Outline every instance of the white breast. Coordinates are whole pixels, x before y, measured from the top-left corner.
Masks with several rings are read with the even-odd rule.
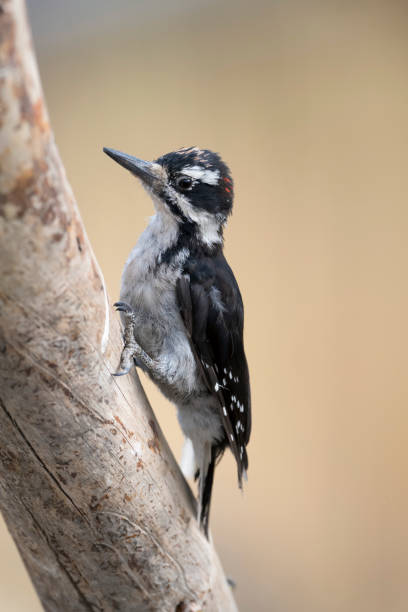
[[[120,299],[131,306],[136,315],[135,338],[143,349],[154,359],[159,361],[168,379],[173,381],[175,387],[179,387],[185,391],[194,387],[197,372],[195,362],[180,314],[175,291],[176,283],[182,272],[183,265],[189,254],[188,249],[182,249],[172,261],[171,265],[160,263],[160,255],[175,244],[178,236],[177,223],[173,218],[158,213],[152,219],[128,258],[123,273]]]

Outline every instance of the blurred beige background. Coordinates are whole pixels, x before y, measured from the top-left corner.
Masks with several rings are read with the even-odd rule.
[[[226,252],[242,288],[246,310],[246,345],[252,378],[254,425],[250,447],[249,481],[243,495],[237,490],[235,468],[229,454],[217,470],[212,513],[212,534],[228,575],[237,581],[236,597],[241,611],[280,612],[404,612],[408,609],[407,380],[407,291],[408,5],[401,1],[285,1],[145,0],[91,1],[33,0],[29,1],[41,74],[56,138],[113,301],[118,297],[121,267],[153,209],[149,199],[136,181],[102,154],[104,144],[149,159],[182,146],[195,144],[219,151],[231,167],[236,185],[235,211],[226,233]],[[1,525],[0,610],[39,611],[39,604],[8,534]],[[146,382],[147,392],[177,457],[182,441],[173,408]]]

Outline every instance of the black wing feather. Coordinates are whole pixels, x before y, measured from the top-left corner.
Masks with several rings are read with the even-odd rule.
[[[243,305],[239,289],[234,276],[223,255],[219,254],[215,257],[203,257],[187,263],[184,274],[177,283],[177,296],[181,312],[196,360],[208,388],[218,401],[220,415],[225,432],[222,450],[228,442],[237,462],[239,485],[248,467],[246,448],[250,436],[251,422],[251,411],[249,377],[243,342]]]

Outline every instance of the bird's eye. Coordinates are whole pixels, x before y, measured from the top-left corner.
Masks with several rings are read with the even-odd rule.
[[[180,189],[184,190],[188,190],[192,187],[193,181],[191,177],[186,176],[182,176],[177,179],[177,185]]]

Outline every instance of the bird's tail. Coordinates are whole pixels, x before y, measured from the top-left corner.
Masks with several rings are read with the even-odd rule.
[[[207,458],[204,459],[200,467],[199,482],[198,519],[201,529],[203,530],[206,537],[208,540],[209,519],[210,507],[216,460],[217,458],[215,446],[213,446],[208,454]]]
[[[208,540],[209,516],[211,499],[214,476],[215,467],[217,460],[222,453],[221,446],[212,445],[208,442],[195,448],[191,440],[186,438],[183,450],[181,462],[181,469],[186,479],[190,479],[194,474],[194,479],[199,481],[198,494],[197,521]]]

